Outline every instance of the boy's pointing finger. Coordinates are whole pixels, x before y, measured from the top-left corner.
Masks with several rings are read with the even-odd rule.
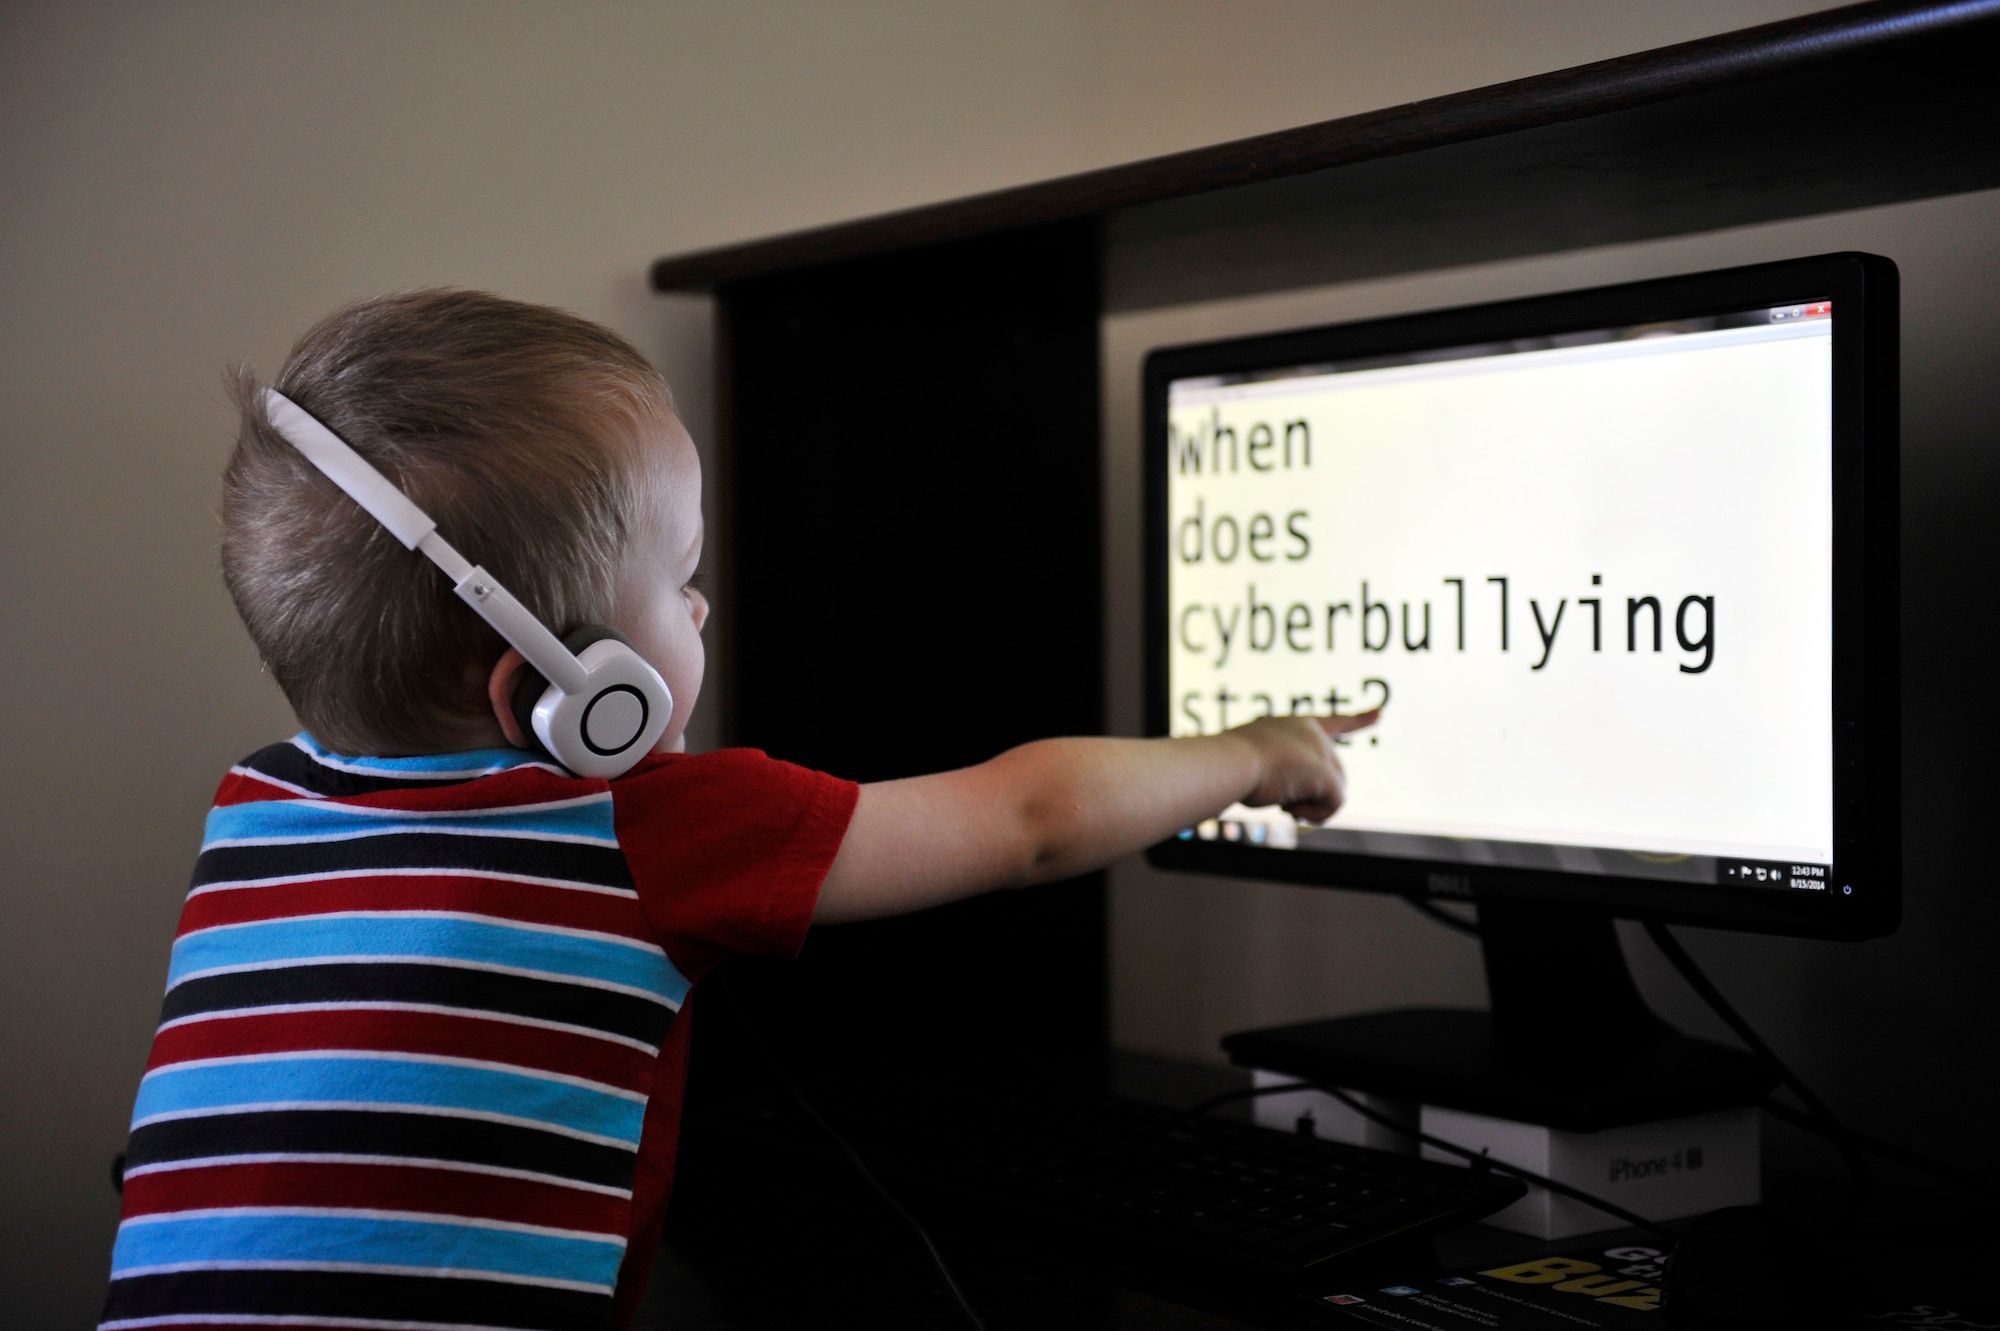
[[[1359,730],[1374,724],[1379,719],[1381,708],[1377,707],[1367,712],[1353,715],[1339,715],[1317,718],[1324,731],[1330,735],[1339,735]]]

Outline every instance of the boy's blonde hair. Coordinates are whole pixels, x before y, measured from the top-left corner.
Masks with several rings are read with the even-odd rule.
[[[568,313],[473,291],[433,288],[362,301],[322,319],[297,342],[273,385],[351,445],[437,521],[441,533],[472,561],[486,566],[558,635],[586,623],[609,623],[627,543],[646,518],[650,475],[643,447],[673,411],[667,385],[640,353],[615,333]],[[434,566],[406,549],[275,433],[257,405],[257,383],[239,370],[231,385],[242,423],[224,478],[222,566],[229,591],[263,661],[311,734],[335,752],[387,756],[458,750],[490,714],[485,679],[506,645],[461,602]]]

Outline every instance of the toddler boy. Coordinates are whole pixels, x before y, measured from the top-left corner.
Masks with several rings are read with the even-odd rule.
[[[624,1324],[646,1280],[671,1181],[693,985],[729,955],[795,955],[810,923],[894,915],[992,889],[1069,878],[1139,849],[1238,800],[1323,820],[1340,805],[1344,782],[1330,737],[1374,718],[1269,719],[1217,736],[1175,740],[1060,739],[1030,744],[963,771],[861,786],[743,750],[686,756],[682,736],[703,682],[700,467],[663,382],[639,353],[607,330],[560,312],[465,291],[419,291],[361,303],[322,320],[294,348],[274,386],[369,460],[555,632],[602,624],[622,632],[666,680],[674,706],[656,750],[612,781],[576,777],[540,750],[519,719],[525,664],[424,559],[406,549],[275,432],[249,379],[237,383],[243,423],[225,478],[223,564],[227,585],[263,659],[307,729],[233,767],[218,790],[173,950],[162,1020],[136,1103],[104,1326],[548,1327]]]

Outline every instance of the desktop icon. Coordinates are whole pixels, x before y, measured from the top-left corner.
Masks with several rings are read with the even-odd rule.
[[[1381,1292],[1397,1296],[1409,1296],[1416,1295],[1421,1292],[1418,1288],[1405,1285],[1393,1285],[1388,1287],[1383,1287]]]
[[[1324,1296],[1324,1302],[1339,1306],[1345,1306],[1365,1303],[1365,1299],[1358,1296],[1342,1294]]]

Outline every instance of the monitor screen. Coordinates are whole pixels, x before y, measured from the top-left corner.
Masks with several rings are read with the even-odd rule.
[[[1717,309],[1714,274],[1698,311],[1676,308],[1672,283],[1653,284],[1654,306],[1631,303],[1644,288],[1566,297],[1565,318],[1616,315],[1588,326],[1538,327],[1534,307],[1497,308],[1437,317],[1429,344],[1401,320],[1373,347],[1363,326],[1275,344],[1157,354],[1152,367],[1156,697],[1170,735],[1211,734],[1264,715],[1383,710],[1377,726],[1339,741],[1350,781],[1347,805],[1327,826],[1300,825],[1279,809],[1232,806],[1177,839],[1254,853],[1223,866],[1256,871],[1274,857],[1334,856],[1426,867],[1421,886],[1446,893],[1508,869],[1515,887],[1559,881],[1575,896],[1596,880],[1691,893],[1855,895],[1855,865],[1837,851],[1836,560],[1836,340],[1867,312],[1804,272],[1792,296]]]

